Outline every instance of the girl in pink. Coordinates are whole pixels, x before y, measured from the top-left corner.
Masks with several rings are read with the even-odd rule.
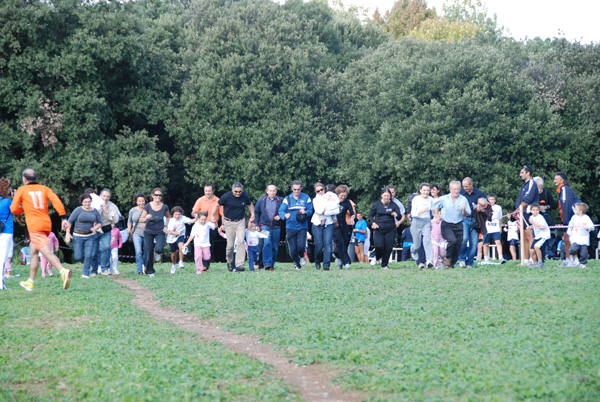
[[[116,275],[120,275],[118,268],[118,249],[122,247],[122,236],[118,227],[114,227],[111,232],[111,241],[110,245],[111,251],[111,258],[110,260],[111,264],[111,268],[112,274]]]
[[[433,252],[433,260],[434,268],[437,269],[439,264],[440,260],[445,260],[445,241],[441,233],[441,222],[442,222],[440,209],[434,212],[434,217],[431,221],[431,236]]]
[[[200,274],[208,271],[204,267],[204,261],[210,261],[211,257],[210,248],[210,229],[215,229],[215,225],[211,222],[207,222],[207,212],[198,212],[197,217],[198,219],[193,226],[189,238],[185,244],[186,248],[190,244],[193,239],[194,243],[194,260],[197,267],[196,274]]]
[[[48,260],[40,254],[40,264],[42,271],[42,277],[46,277],[46,270],[48,274],[48,276],[53,276],[52,266]],[[49,247],[51,252],[53,252],[59,248],[59,243],[57,238],[52,231],[48,236]]]

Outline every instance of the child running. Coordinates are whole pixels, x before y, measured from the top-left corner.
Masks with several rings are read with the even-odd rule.
[[[508,221],[507,226],[508,227],[504,229],[507,233],[507,240],[509,244],[509,250],[513,261],[517,259],[517,248],[519,245],[519,234],[518,236],[519,228],[519,224],[514,213],[510,210],[507,214]]]
[[[492,214],[491,221],[486,221],[486,226],[487,232],[483,238],[483,253],[485,263],[489,262],[488,252],[490,243],[494,242],[496,246],[496,250],[498,255],[500,264],[504,264],[506,262],[503,257],[503,253],[501,241],[501,232],[500,228],[501,226],[502,210],[501,206],[496,204],[496,195],[491,193],[488,196],[488,201],[492,209]]]
[[[353,230],[356,243],[355,246],[355,253],[357,257],[359,263],[364,263],[368,262],[367,257],[364,252],[364,246],[366,238],[367,230],[367,223],[363,216],[361,212],[357,212],[356,217],[357,221]]]
[[[543,216],[540,213],[540,208],[538,203],[532,203],[530,209],[532,214],[528,221],[532,225],[534,233],[534,242],[533,242],[530,255],[533,261],[527,266],[534,268],[542,268],[544,264],[541,250],[545,242],[551,238],[551,233],[547,223]]]
[[[572,267],[587,268],[586,264],[589,256],[588,249],[590,243],[589,236],[590,232],[594,230],[594,225],[591,219],[586,213],[589,208],[587,204],[583,203],[576,203],[574,207],[574,215],[569,221],[567,233],[571,242],[571,246],[569,249],[570,256],[567,260],[567,267]]]
[[[115,226],[111,232],[111,241],[110,245],[111,251],[111,273],[115,275],[120,275],[118,268],[118,250],[122,247],[123,241],[122,237],[121,232],[118,227]]]
[[[167,228],[168,231],[167,240],[171,253],[172,266],[171,269],[171,274],[175,274],[177,269],[177,254],[179,254],[179,268],[184,268],[183,255],[183,247],[185,239],[186,229],[185,224],[191,224],[197,221],[195,219],[191,219],[183,215],[183,209],[176,205],[171,211],[172,220],[170,218]]]
[[[53,277],[52,266],[48,260],[42,255],[40,257],[40,264],[42,272],[42,277],[46,277],[46,274]],[[49,248],[50,252],[54,253],[54,251],[58,251],[59,246],[59,242],[56,235],[51,231],[47,237],[48,238]]]
[[[260,236],[256,226],[254,222],[249,222],[247,227],[245,239],[247,247],[249,270],[254,272],[254,261],[258,262],[259,256],[259,244]]]
[[[205,261],[210,261],[211,257],[210,246],[211,248],[210,239],[210,229],[215,229],[215,225],[211,222],[207,222],[207,213],[202,211],[197,213],[197,219],[192,228],[189,239],[185,244],[186,248],[190,244],[193,239],[194,243],[194,259],[196,266],[196,274],[201,274],[209,271],[205,266]]]
[[[441,230],[441,222],[442,224],[441,211],[435,209],[433,213],[434,217],[431,221],[431,236],[433,252],[433,264],[435,269],[439,269],[440,260],[444,261],[446,257],[445,248],[445,241],[442,235]]]

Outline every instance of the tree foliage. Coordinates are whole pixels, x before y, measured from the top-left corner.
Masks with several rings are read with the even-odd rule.
[[[283,5],[266,0],[143,0],[134,2],[69,0],[5,0],[0,6],[0,143],[0,174],[17,182],[25,166],[39,170],[42,183],[48,184],[74,207],[77,195],[87,187],[112,187],[115,201],[128,204],[133,193],[164,186],[169,204],[189,206],[207,180],[223,190],[240,180],[255,199],[270,182],[283,188],[296,178],[309,185],[318,180],[350,185],[363,210],[377,197],[378,189],[389,183],[397,184],[403,200],[423,181],[439,182],[444,188],[450,180],[472,175],[479,189],[496,192],[506,207],[514,202],[520,183],[517,173],[522,163],[530,164],[548,183],[557,169],[570,173],[574,189],[597,212],[600,202],[588,195],[596,192],[600,176],[598,142],[600,130],[600,46],[567,42],[563,39],[518,42],[504,37],[485,9],[470,1],[454,1],[439,18],[421,1],[399,1],[391,12],[374,23],[363,24],[349,13],[333,10],[323,1],[288,0]]]

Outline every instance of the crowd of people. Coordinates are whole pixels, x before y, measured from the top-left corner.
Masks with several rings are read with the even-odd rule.
[[[208,272],[215,241],[219,235],[226,239],[226,260],[229,271],[243,272],[247,254],[249,269],[275,270],[282,227],[285,231],[289,255],[297,271],[312,259],[316,269],[330,270],[333,260],[339,269],[349,269],[353,261],[348,250],[354,251],[356,263],[370,263],[388,269],[400,225],[407,220],[409,227],[402,233],[403,259],[412,258],[421,269],[472,267],[476,257],[489,263],[488,248],[495,247],[500,265],[505,262],[501,240],[502,230],[506,230],[511,258],[516,259],[521,240],[525,265],[542,268],[555,224],[549,211],[558,208],[562,225],[566,257],[561,265],[585,268],[589,257],[590,233],[595,228],[587,213],[588,206],[576,196],[564,171],[553,176],[559,202],[544,188],[542,177],[532,177],[533,169],[525,164],[519,172],[524,182],[514,207],[505,214],[496,201],[496,194],[485,194],[474,186],[473,178],[466,177],[461,181],[450,181],[446,196],[438,184],[421,183],[408,200],[408,209],[396,197],[396,188],[392,185],[385,187],[366,215],[356,210],[356,204],[348,198],[350,190],[347,185],[315,183],[313,198],[304,191],[304,184],[297,179],[290,184],[291,193],[281,198],[275,185],[267,185],[265,194],[254,204],[240,182],[233,183],[231,190],[217,198],[214,185],[209,183],[204,186],[204,194],[193,206],[191,219],[179,205],[171,209],[163,202],[163,190],[158,187],[152,190],[149,203],[143,193],[136,193],[126,221],[111,199],[111,191],[105,188],[98,194],[88,188],[79,198],[81,204],[68,217],[60,198],[49,188],[37,183],[37,173],[27,168],[22,175],[23,185],[15,192],[6,178],[0,179],[0,261],[9,266],[13,247],[13,215],[24,214],[29,235],[31,260],[29,278],[19,284],[32,292],[38,268],[42,265],[42,276],[52,275],[52,268],[59,270],[65,290],[69,287],[72,274],[52,251],[56,242],[48,212],[49,201],[62,219],[61,229],[66,232],[65,241],[73,244],[74,258],[83,262],[82,278],[118,274],[118,249],[129,239],[135,248],[136,273],[155,277],[154,260],[160,260],[167,243],[171,256],[171,274],[184,267],[184,255],[192,241],[197,275]],[[308,238],[314,241],[314,253],[307,253]],[[193,226],[186,242],[186,225]],[[2,289],[6,272],[2,268]],[[507,218],[507,225],[502,225],[502,218]]]

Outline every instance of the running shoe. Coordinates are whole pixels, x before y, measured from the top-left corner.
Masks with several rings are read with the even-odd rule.
[[[61,273],[61,278],[63,282],[63,290],[67,290],[70,286],[71,277],[72,275],[72,271],[67,269],[63,269],[65,270]]]
[[[25,290],[30,291],[30,292],[34,290],[34,283],[29,281],[21,281],[20,284],[20,286],[24,288]]]

